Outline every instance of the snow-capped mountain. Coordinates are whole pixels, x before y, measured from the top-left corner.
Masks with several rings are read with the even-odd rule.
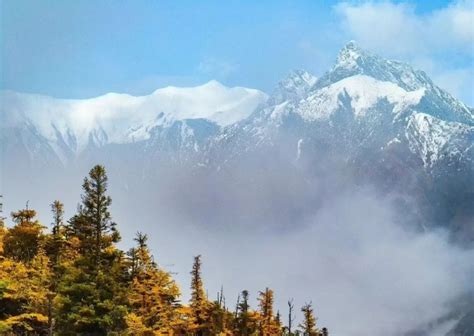
[[[125,144],[148,140],[160,129],[168,129],[177,122],[182,124],[181,135],[184,139],[192,135],[194,129],[185,121],[202,119],[218,127],[226,126],[249,116],[257,106],[267,99],[266,94],[257,90],[238,87],[228,88],[216,81],[211,81],[203,85],[191,88],[168,87],[157,90],[150,95],[137,97],[124,94],[110,93],[96,98],[80,100],[57,99],[45,96],[18,93],[9,91],[1,93],[2,108],[2,129],[27,128],[26,132],[32,132],[42,139],[64,163],[82,153],[88,146],[101,147],[110,144]],[[24,146],[33,155],[36,149],[25,141]],[[13,139],[7,138],[6,142]]]
[[[406,64],[381,58],[358,48],[354,42],[350,42],[340,52],[334,67],[319,79],[305,71],[294,71],[285,79],[280,82],[270,97],[260,91],[246,88],[228,88],[215,81],[193,88],[170,87],[159,89],[147,96],[136,97],[125,94],[107,94],[93,99],[69,100],[7,91],[1,93],[2,131],[2,145],[9,147],[11,143],[23,147],[28,156],[50,160],[55,156],[64,164],[72,161],[89,148],[100,148],[112,144],[144,143],[143,150],[151,151],[155,148],[196,152],[210,145],[210,152],[219,152],[225,156],[220,147],[225,147],[229,157],[238,157],[238,153],[250,151],[262,143],[273,143],[280,129],[293,128],[296,143],[307,143],[311,139],[327,132],[336,137],[335,141],[367,141],[383,150],[402,143],[423,162],[424,168],[431,169],[439,159],[472,160],[472,146],[474,117],[471,109],[435,85],[424,72],[415,70]],[[201,157],[200,161],[213,160],[208,157]],[[298,122],[304,126],[299,129],[295,128]],[[335,131],[344,125],[345,130]]]
[[[317,77],[304,70],[293,70],[285,79],[278,83],[277,87],[271,96],[271,100],[268,104],[278,104],[288,100],[298,100],[304,98],[312,87],[317,81]]]
[[[302,149],[296,144],[307,143],[325,133],[325,141],[333,144],[346,141],[344,148],[359,151],[366,145],[383,151],[396,145],[404,146],[421,161],[426,169],[432,169],[438,160],[445,159],[465,161],[472,165],[473,158],[474,116],[471,110],[464,104],[433,84],[424,72],[415,70],[409,66],[400,62],[388,61],[358,48],[354,42],[350,42],[341,51],[333,68],[317,80],[309,74],[300,72],[294,73],[280,83],[274,95],[270,97],[266,105],[247,119],[224,129],[215,145],[219,148],[219,142],[224,143],[233,158],[239,152],[248,152],[255,148],[255,144],[266,144],[277,143],[274,139],[290,129],[295,138],[285,140],[294,142],[295,152]],[[247,148],[242,148],[242,144],[248,144]]]
[[[425,73],[400,62],[386,60],[359,48],[353,41],[341,50],[333,67],[319,78],[301,70],[291,72],[288,77],[282,80],[270,96],[260,91],[241,87],[229,88],[215,81],[193,88],[167,87],[141,97],[113,93],[92,99],[70,100],[7,91],[1,93],[1,144],[4,161],[3,168],[5,176],[25,169],[24,176],[43,167],[45,171],[103,162],[112,167],[122,167],[124,160],[131,171],[133,166],[143,174],[153,174],[164,167],[185,166],[191,169],[206,169],[211,174],[247,165],[246,169],[258,170],[264,167],[280,166],[290,168],[304,165],[315,175],[329,161],[354,170],[359,181],[370,181],[392,190],[418,198],[421,191],[425,203],[453,202],[453,198],[474,194],[470,187],[474,174],[474,118],[472,110],[433,83]],[[444,189],[440,193],[432,191],[448,185],[462,185],[453,193]],[[442,194],[450,199],[434,200],[429,197]],[[450,219],[456,211],[452,212],[441,218],[443,222]]]

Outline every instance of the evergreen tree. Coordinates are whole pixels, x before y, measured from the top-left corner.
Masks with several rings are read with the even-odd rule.
[[[53,214],[53,223],[52,232],[53,236],[57,236],[61,234],[63,230],[64,224],[63,220],[64,214],[64,204],[59,201],[60,200],[55,200],[51,205],[51,210]]]
[[[198,336],[200,336],[208,334],[209,310],[209,303],[206,297],[205,293],[202,279],[201,274],[201,256],[199,255],[194,257],[194,261],[191,273],[192,278],[191,281],[191,298],[190,305],[192,316],[192,323],[191,330]]]
[[[240,296],[242,301],[239,301],[237,308],[237,316],[235,322],[236,326],[235,330],[236,334],[246,336],[254,334],[256,331],[256,323],[254,315],[250,310],[249,302],[249,294],[247,290],[243,290]]]
[[[104,167],[97,164],[89,173],[89,177],[84,179],[83,188],[84,193],[82,196],[82,210],[81,214],[92,226],[93,233],[95,240],[94,246],[95,252],[95,262],[99,265],[101,261],[101,252],[113,244],[119,241],[120,237],[116,228],[116,224],[111,219],[111,215],[109,211],[109,207],[112,202],[111,197],[106,194],[108,183],[108,178]]]
[[[61,280],[58,290],[59,295],[56,301],[58,306],[57,323],[59,333],[66,335],[86,334],[91,335],[105,335],[125,329],[125,316],[127,312],[127,292],[126,264],[124,254],[113,245],[119,241],[119,235],[112,220],[109,208],[112,199],[106,194],[107,188],[107,178],[104,167],[96,166],[89,172],[89,177],[84,180],[82,202],[77,214],[71,219],[68,230],[69,234],[79,241],[80,254],[68,268]]]
[[[51,210],[53,217],[52,227],[51,234],[45,240],[45,248],[48,255],[51,261],[53,269],[56,269],[55,274],[56,278],[58,278],[60,274],[59,265],[60,267],[61,257],[67,243],[65,233],[65,229],[63,217],[64,215],[64,205],[60,201],[56,200],[51,205]]]
[[[64,217],[64,205],[60,201],[56,200],[51,205],[51,210],[53,217],[51,235],[47,236],[45,240],[45,248],[49,257],[50,267],[52,273],[49,285],[48,304],[48,324],[49,336],[54,334],[53,302],[57,294],[58,285],[62,275],[65,272],[66,266],[62,261],[63,257],[74,255],[71,253],[65,253],[68,246],[65,235],[65,229],[63,217]]]

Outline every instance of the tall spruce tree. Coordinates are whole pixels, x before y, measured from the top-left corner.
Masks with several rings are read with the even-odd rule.
[[[51,233],[47,238],[45,244],[45,248],[48,255],[52,264],[53,268],[59,267],[61,255],[63,248],[66,243],[65,231],[64,218],[64,205],[60,201],[56,200],[51,204],[51,210],[53,217]],[[56,275],[59,275],[59,270],[57,270]]]
[[[65,266],[62,260],[66,256],[66,250],[68,242],[66,241],[64,219],[64,204],[57,200],[55,200],[51,205],[51,210],[53,217],[51,233],[45,240],[45,249],[49,259],[51,272],[51,276],[49,282],[48,305],[48,335],[52,336],[54,333],[54,300],[57,296],[58,284],[65,270]],[[72,256],[70,252],[68,256]]]
[[[191,327],[196,336],[207,335],[209,328],[208,324],[209,320],[209,303],[205,294],[201,273],[201,256],[199,255],[194,257],[194,261],[191,273],[191,296],[190,305],[192,316],[193,325]]]
[[[237,308],[237,315],[235,323],[236,327],[234,332],[239,335],[246,336],[251,335],[256,332],[255,320],[254,320],[252,315],[250,311],[249,300],[249,293],[247,290],[243,290],[240,296],[242,298],[239,301]]]
[[[91,169],[89,177],[84,179],[83,188],[82,203],[76,215],[71,219],[68,230],[70,237],[79,240],[81,254],[68,268],[59,285],[58,312],[58,332],[63,335],[76,335],[80,334],[95,335],[106,335],[125,329],[125,316],[127,312],[127,299],[126,292],[127,288],[126,265],[124,254],[116,248],[115,244],[120,237],[111,218],[109,208],[112,199],[107,194],[107,177],[104,167],[98,165]]]
[[[82,214],[92,226],[93,233],[95,240],[94,248],[95,250],[95,262],[99,265],[101,261],[101,252],[108,247],[120,240],[119,232],[116,229],[116,225],[111,219],[109,208],[112,202],[111,197],[106,194],[108,183],[108,178],[104,167],[100,165],[96,165],[89,173],[89,177],[84,179],[83,185],[82,206]]]

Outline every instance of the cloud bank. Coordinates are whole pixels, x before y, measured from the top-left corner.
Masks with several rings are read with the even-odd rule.
[[[276,292],[276,307],[284,317],[287,313],[286,300],[294,298],[296,308],[312,300],[321,326],[329,327],[332,335],[339,336],[379,335],[392,336],[406,335],[410,332],[443,336],[457,322],[458,316],[452,314],[474,290],[472,282],[474,251],[461,249],[449,243],[448,233],[441,230],[427,233],[419,232],[409,225],[400,225],[407,217],[393,204],[393,195],[384,197],[369,187],[358,187],[351,183],[341,186],[336,184],[343,179],[343,173],[334,167],[316,179],[305,173],[297,179],[292,173],[277,166],[264,176],[238,167],[223,179],[176,173],[160,178],[153,192],[143,190],[123,202],[123,195],[116,198],[117,219],[127,240],[137,229],[150,233],[150,241],[159,263],[176,273],[186,301],[189,295],[189,272],[193,255],[202,254],[204,263],[203,274],[209,297],[213,299],[223,284],[228,308],[234,308],[238,293],[244,289],[250,290],[253,308],[257,307],[256,298],[258,292],[268,286]],[[141,213],[139,222],[133,217],[133,213]],[[136,203],[129,203],[130,198],[134,198]],[[301,180],[312,181],[304,185]]]

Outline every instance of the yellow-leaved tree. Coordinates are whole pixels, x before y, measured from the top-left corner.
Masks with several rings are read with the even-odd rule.
[[[12,214],[13,220],[17,223],[14,227],[5,231],[3,250],[0,254],[0,331],[4,334],[22,335],[29,333],[36,335],[46,334],[48,330],[48,311],[49,283],[51,275],[48,258],[41,244],[43,234],[41,225],[34,218],[36,214],[33,210],[26,209]]]
[[[259,300],[259,311],[260,315],[259,320],[259,330],[261,336],[274,336],[282,334],[282,327],[279,320],[275,318],[273,310],[273,305],[274,297],[273,290],[266,288],[265,291],[259,293],[258,302]]]
[[[308,303],[303,306],[301,310],[303,314],[303,320],[301,324],[300,325],[301,330],[302,328],[303,334],[305,336],[318,336],[320,335],[320,331],[316,328],[316,320],[311,303]]]
[[[126,320],[129,330],[129,335],[169,335],[173,334],[173,326],[178,318],[177,309],[177,303],[180,293],[179,289],[169,273],[162,269],[154,262],[147,245],[147,235],[138,232],[136,239],[137,246],[129,251],[131,275],[131,287],[129,291],[128,298],[131,308],[131,312],[126,316]]]

